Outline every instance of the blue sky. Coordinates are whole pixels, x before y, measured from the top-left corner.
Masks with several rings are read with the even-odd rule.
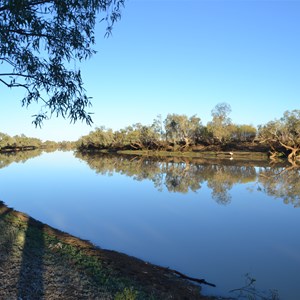
[[[96,46],[97,54],[88,61],[76,66],[81,68],[86,90],[93,99],[92,110],[94,123],[92,127],[80,122],[74,125],[65,120],[53,117],[50,121],[45,121],[43,129],[36,129],[31,123],[31,116],[38,111],[38,105],[23,109],[19,103],[24,91],[10,90],[0,84],[1,105],[0,116],[0,131],[13,135],[22,133],[43,139],[60,140],[75,140],[98,126],[104,125],[115,130],[136,123],[151,124],[153,119],[160,113],[164,119],[168,113],[186,114],[190,116],[196,114],[200,117],[204,126],[211,118],[211,110],[220,102],[230,103],[232,110],[231,117],[234,123],[259,125],[282,116],[285,110],[300,109],[300,1],[217,0],[128,0],[121,21],[115,25],[112,37],[105,40],[103,26],[99,25],[96,31]]]

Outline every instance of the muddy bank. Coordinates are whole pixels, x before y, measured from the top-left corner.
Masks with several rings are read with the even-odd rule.
[[[62,232],[35,220],[27,215],[8,208],[4,203],[0,201],[0,278],[1,284],[0,299],[120,299],[213,299],[200,294],[201,287],[181,278],[171,270],[150,264],[135,258],[113,251],[100,249],[88,242]]]

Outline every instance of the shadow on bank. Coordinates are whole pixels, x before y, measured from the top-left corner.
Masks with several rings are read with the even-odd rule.
[[[31,218],[29,217],[27,224],[27,228],[25,234],[24,246],[22,254],[22,261],[19,275],[18,290],[18,299],[42,299],[44,294],[44,286],[43,275],[44,271],[43,262],[43,258],[45,250],[45,245],[43,229],[43,225],[39,224]],[[36,230],[37,227],[40,230]]]
[[[8,278],[13,274],[14,280],[10,282],[15,286],[9,288],[10,292],[18,299],[42,299],[44,294],[43,279],[43,260],[45,243],[44,242],[43,225],[31,218],[18,213],[4,205],[4,203],[0,201],[0,231],[1,229],[0,246],[1,255],[0,262],[0,268],[7,271]]]
[[[26,215],[9,208],[0,200],[0,280],[1,284],[0,293],[0,299],[119,299],[194,299],[215,299],[200,295],[201,285],[192,284],[190,279],[202,284],[213,285],[203,279],[191,278],[177,271],[154,265],[118,252],[100,249],[88,242],[59,231],[31,218]]]

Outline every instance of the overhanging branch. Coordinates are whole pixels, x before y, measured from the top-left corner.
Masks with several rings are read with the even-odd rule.
[[[28,85],[17,83],[8,83],[5,81],[1,79],[0,78],[0,82],[1,82],[5,85],[10,88],[19,87],[25,88],[29,93],[30,91],[30,90],[28,86]]]

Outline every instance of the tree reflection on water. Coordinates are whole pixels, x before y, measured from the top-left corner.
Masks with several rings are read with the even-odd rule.
[[[264,192],[273,197],[283,199],[284,203],[294,205],[294,207],[300,207],[300,170],[296,165],[292,166],[285,163],[280,163],[273,166],[266,160],[256,161],[220,160],[222,159],[211,160],[195,158],[197,159],[173,157],[164,158],[126,155],[116,155],[100,153],[80,153],[78,152],[74,155],[88,164],[90,168],[103,175],[112,175],[114,172],[131,177],[136,180],[141,181],[147,179],[153,182],[155,188],[161,191],[166,188],[169,192],[182,193],[195,192],[201,189],[204,183],[211,191],[212,198],[218,203],[224,205],[229,204],[231,200],[230,190],[237,184],[253,183],[258,185],[258,190]]]
[[[291,204],[295,207],[300,207],[300,170],[299,166],[295,165],[285,167],[279,166],[266,167],[259,170],[259,178],[258,182],[262,186],[261,190],[273,197],[283,199],[285,204]]]
[[[8,166],[12,163],[23,163],[29,159],[32,158],[36,157],[41,155],[43,151],[42,149],[35,149],[33,150],[24,151],[10,152],[4,153],[0,153],[0,169]]]

